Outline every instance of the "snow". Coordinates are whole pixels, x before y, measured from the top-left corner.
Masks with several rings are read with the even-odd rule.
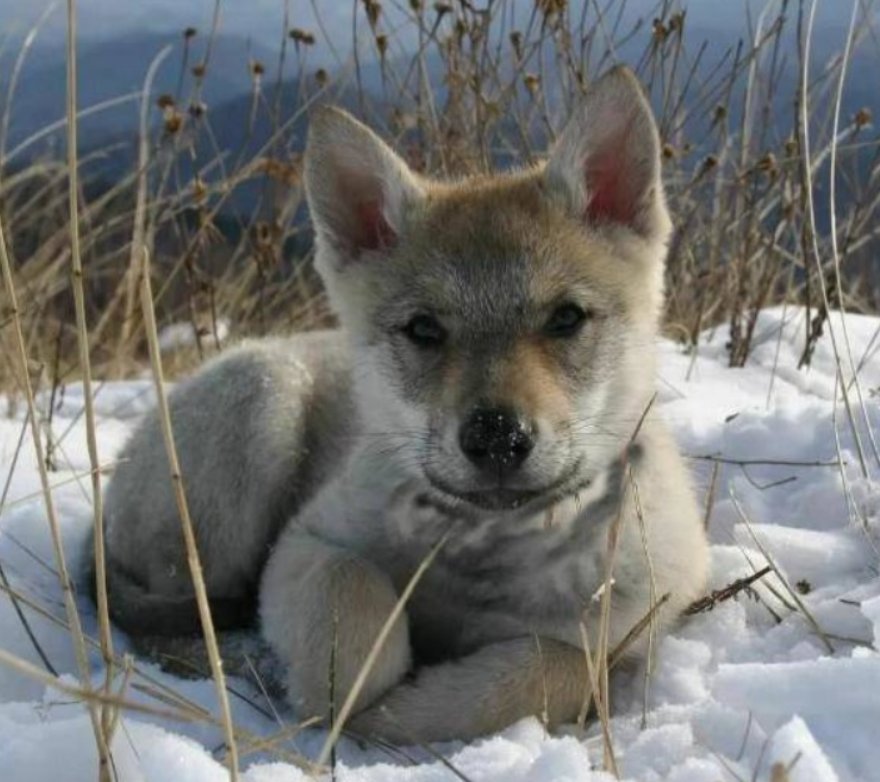
[[[221,318],[212,321],[206,318],[204,323],[195,324],[190,321],[170,323],[161,328],[158,335],[158,345],[162,353],[169,353],[183,349],[196,347],[200,339],[212,345],[225,342],[229,335],[230,326],[228,320]]]
[[[660,408],[692,462],[699,497],[705,501],[717,465],[709,523],[712,546],[711,588],[720,588],[772,562],[776,570],[756,584],[754,590],[692,617],[659,643],[643,726],[643,676],[614,681],[612,733],[621,778],[643,782],[715,782],[738,779],[797,782],[876,782],[880,777],[880,471],[870,436],[880,437],[880,317],[848,315],[845,320],[860,387],[844,372],[856,419],[857,442],[840,399],[834,352],[826,335],[818,345],[810,369],[797,369],[805,329],[803,310],[777,308],[760,313],[755,346],[746,368],[726,368],[725,329],[706,333],[695,355],[670,342],[661,342]],[[81,704],[52,688],[0,666],[0,777],[5,781],[94,780],[97,760],[90,722]],[[26,418],[22,403],[0,402],[0,522],[0,561],[13,588],[57,618],[64,615],[28,432],[15,459]],[[581,736],[573,726],[551,736],[532,718],[470,745],[450,744],[434,748],[464,777],[475,782],[604,782],[602,738],[594,724]],[[119,779],[205,782],[229,778],[222,761],[220,729],[204,722],[183,722],[130,712],[114,735],[113,754]],[[81,388],[73,384],[55,396],[52,414],[52,482],[70,570],[78,571],[92,514]],[[458,777],[425,749],[385,750],[345,741],[339,748],[336,778],[342,782],[440,782]],[[154,399],[149,380],[99,385],[96,400],[100,457],[108,472],[128,432]],[[283,752],[245,752],[248,741],[241,741],[244,782],[298,782],[314,778],[291,763],[293,752],[316,758],[324,738],[322,731],[308,730],[277,745]],[[126,697],[154,708],[170,708],[171,702],[153,697],[163,686],[217,714],[212,682],[178,679],[138,660]],[[261,693],[248,681],[232,680],[235,723],[248,735],[270,736],[296,720],[280,703],[277,720]],[[44,652],[69,684],[76,669],[68,633],[25,605],[21,606]],[[0,591],[0,649],[42,666],[7,595]],[[78,601],[87,634],[96,637],[94,607],[82,596]],[[104,680],[99,657],[92,653],[93,683]],[[839,343],[843,342],[842,322],[836,314],[833,322]],[[117,651],[128,650],[127,638],[116,632]],[[47,413],[51,396],[42,394],[38,404]]]

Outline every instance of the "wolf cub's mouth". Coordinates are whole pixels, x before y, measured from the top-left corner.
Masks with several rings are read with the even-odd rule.
[[[552,504],[564,496],[584,487],[585,482],[576,480],[581,468],[581,460],[579,459],[558,478],[546,486],[533,489],[519,489],[513,486],[500,486],[496,488],[479,490],[462,490],[453,486],[443,479],[427,470],[423,472],[433,487],[448,496],[482,510],[493,511],[504,511],[517,510],[533,503],[538,503],[543,500],[547,504]]]

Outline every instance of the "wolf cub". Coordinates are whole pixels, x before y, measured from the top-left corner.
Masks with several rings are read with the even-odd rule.
[[[345,698],[399,596],[430,551],[443,541],[389,635],[357,699],[351,728],[397,741],[463,739],[493,732],[524,716],[544,713],[552,725],[573,720],[581,708],[588,679],[582,642],[584,630],[595,645],[610,526],[619,530],[610,605],[610,649],[650,611],[652,595],[669,595],[658,616],[666,627],[705,588],[707,545],[683,459],[650,403],[655,386],[655,344],[663,298],[664,255],[671,226],[661,182],[658,133],[646,98],[629,70],[615,69],[596,82],[583,98],[544,164],[510,173],[437,182],[418,175],[369,129],[341,110],[321,108],[312,119],[305,156],[306,193],[315,230],[316,263],[342,327],[338,330],[241,343],[210,363],[171,392],[172,422],[213,614],[219,628],[237,627],[257,615],[263,636],[284,666],[289,700],[301,715],[326,715]],[[160,428],[155,415],[145,418],[127,445],[105,495],[109,599],[114,620],[129,633],[170,637],[198,633],[199,624]],[[629,654],[644,655],[644,632]]]

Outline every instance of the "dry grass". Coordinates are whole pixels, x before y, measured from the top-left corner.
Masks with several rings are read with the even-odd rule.
[[[76,646],[80,684],[59,684],[56,677],[0,649],[0,662],[87,703],[101,760],[101,778],[113,779],[111,740],[123,708],[216,725],[224,731],[231,780],[237,778],[237,750],[271,752],[312,771],[316,767],[283,747],[298,725],[268,738],[252,737],[233,723],[190,528],[190,560],[221,707],[219,718],[164,687],[112,650],[104,589],[101,535],[96,535],[100,640],[84,636],[71,590],[52,494],[52,424],[34,402],[37,390],[84,382],[92,494],[99,499],[103,466],[96,447],[92,381],[132,376],[149,366],[161,394],[162,377],[184,371],[220,348],[227,325],[233,336],[312,328],[332,320],[309,261],[309,232],[304,219],[300,161],[302,121],[317,101],[344,101],[395,142],[417,170],[451,176],[486,170],[500,160],[529,166],[554,136],[578,92],[626,50],[656,106],[663,141],[664,175],[677,224],[668,259],[667,333],[692,346],[707,325],[728,328],[731,366],[748,361],[759,308],[782,301],[805,305],[810,311],[801,362],[808,364],[817,338],[830,329],[838,360],[838,380],[851,430],[866,414],[845,331],[836,334],[827,316],[832,307],[867,312],[878,307],[877,212],[880,205],[880,155],[869,109],[842,117],[843,92],[852,56],[874,33],[856,2],[841,56],[823,64],[810,61],[814,6],[782,1],[780,13],[752,19],[749,37],[721,52],[690,36],[687,15],[660,1],[654,15],[628,27],[621,22],[627,0],[575,3],[547,0],[515,8],[511,0],[393,4],[395,24],[377,0],[353,3],[353,50],[333,73],[309,65],[318,47],[334,48],[324,30],[280,29],[280,54],[274,89],[265,64],[252,62],[253,94],[243,127],[267,120],[274,130],[257,150],[216,150],[210,109],[202,102],[217,16],[202,62],[188,60],[195,32],[187,29],[178,95],[157,97],[150,86],[164,52],[145,66],[144,90],[94,107],[76,107],[75,4],[70,0],[69,120],[7,148],[11,94],[34,35],[24,41],[0,119],[0,389],[26,405],[67,616],[58,618],[28,595],[15,592],[3,575],[1,587],[21,610],[39,614],[69,629]],[[91,154],[76,149],[77,118],[132,99],[141,102],[141,118],[135,163],[118,181],[105,185],[89,180]],[[623,652],[607,648],[616,528],[612,528],[598,639],[584,638],[590,677],[583,717],[592,699],[601,720],[605,767],[617,773],[609,721],[608,672]],[[158,332],[165,324],[190,323],[195,344],[171,354],[159,354]],[[31,155],[48,135],[66,130],[68,159]],[[173,434],[165,411],[163,422],[185,534],[188,530],[184,487],[174,465]],[[327,761],[357,694],[357,686],[336,718],[319,761]],[[87,647],[99,647],[108,673],[100,690],[91,684]],[[647,631],[652,637],[654,613],[668,596],[654,596],[655,603],[624,643]],[[298,68],[294,104],[280,87],[285,61]],[[362,77],[369,61],[380,69],[381,90],[369,92]],[[859,446],[862,463],[880,458],[874,439]],[[832,218],[827,236],[817,228],[823,197]],[[157,707],[135,703],[126,694],[131,688],[154,697]],[[785,38],[797,41],[797,63],[784,63]],[[815,623],[796,593],[781,579],[797,609]],[[241,209],[244,193],[260,193],[251,211]],[[95,527],[101,531],[100,499],[95,502]]]

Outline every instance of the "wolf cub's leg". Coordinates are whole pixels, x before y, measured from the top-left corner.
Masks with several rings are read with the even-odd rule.
[[[523,637],[487,645],[466,657],[421,669],[414,681],[401,683],[375,704],[352,719],[349,725],[364,735],[376,735],[398,743],[427,742],[470,738],[496,732],[527,716],[545,718],[550,727],[576,719],[588,692],[588,675],[584,651],[556,640],[534,637]]]
[[[304,531],[290,529],[284,533],[271,554],[264,573],[260,596],[260,616],[263,635],[288,669],[288,696],[302,717],[329,715],[331,688],[336,709],[343,703],[377,636],[399,598],[389,579],[371,564],[351,552],[324,542]],[[402,615],[395,624],[356,702],[356,710],[367,706],[400,681],[410,667],[411,655],[406,617]]]

